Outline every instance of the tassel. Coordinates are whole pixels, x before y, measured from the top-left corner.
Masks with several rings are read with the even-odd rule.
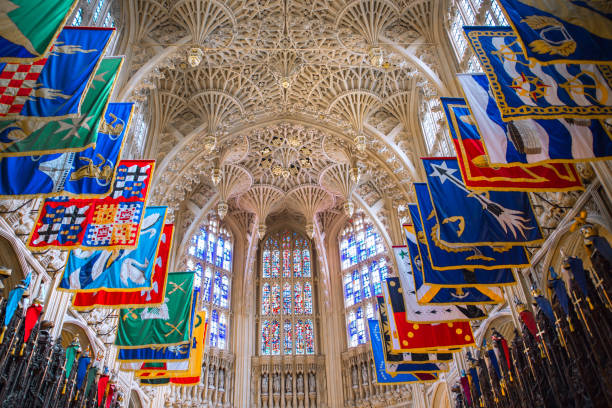
[[[74,401],[77,401],[79,395],[79,391],[81,390],[77,390],[77,392],[75,396]]]
[[[5,324],[5,327],[4,325],[1,333],[0,336],[0,344],[3,343],[4,338],[6,330],[7,330],[7,326]]]
[[[586,299],[589,305],[590,310],[594,310],[594,307],[589,297],[586,298]]]
[[[25,347],[26,345],[26,343],[24,342],[21,347],[20,351],[19,356],[23,356]]]
[[[67,380],[66,383],[64,385],[62,392],[62,394],[65,394],[66,390]]]

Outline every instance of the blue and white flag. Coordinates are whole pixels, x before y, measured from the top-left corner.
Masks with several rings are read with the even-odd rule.
[[[465,33],[489,80],[492,92],[504,121],[530,118],[535,119],[555,119],[560,117],[573,118],[609,118],[612,113],[612,67],[608,65],[582,64],[568,65],[569,64],[541,65],[527,60],[513,30],[508,27],[464,27]]]
[[[103,289],[117,289],[125,291],[130,290],[139,291],[143,289],[150,289],[152,285],[152,272],[155,264],[162,261],[157,255],[157,249],[160,239],[166,215],[167,207],[147,207],[143,218],[137,247],[132,249],[99,250],[95,251],[76,249],[70,251],[62,280],[60,281],[59,290],[85,292]]]
[[[529,119],[504,122],[496,103],[490,92],[488,79],[485,74],[459,74],[458,78],[486,149],[491,164],[525,163],[536,163],[546,161],[567,161],[612,158],[612,125],[596,119]]]
[[[609,63],[612,59],[612,8],[609,1],[563,1],[563,5],[557,1],[527,0],[498,0],[509,22],[516,32],[525,52],[527,58],[537,61],[543,64],[558,63]]]
[[[511,269],[503,269],[492,271],[477,269],[471,270],[467,268],[463,269],[439,271],[432,269],[428,257],[421,256],[426,250],[425,243],[417,239],[417,233],[423,233],[419,222],[415,219],[415,225],[404,225],[408,251],[412,268],[407,272],[413,280],[416,299],[419,304],[441,304],[464,305],[491,304],[503,302],[503,293],[495,282],[514,282]],[[418,216],[417,206],[411,205],[411,211],[413,215]]]
[[[441,158],[428,158],[422,160],[427,178],[427,182],[438,226],[437,235],[438,241],[450,247],[462,247],[478,245],[500,246],[505,245],[530,245],[540,243],[543,238],[527,193],[511,191],[490,191],[478,192],[467,189],[462,179],[457,160]]]
[[[437,240],[437,233],[440,227],[437,223],[433,206],[426,183],[413,183],[416,195],[418,209],[415,213],[413,204],[410,205],[411,215],[414,213],[413,223],[420,221],[423,233],[418,234],[419,241],[424,239],[423,256],[427,256],[432,268],[438,270],[456,270],[464,268],[481,270],[485,269],[489,270],[509,268],[522,268],[530,266],[527,250],[522,246],[468,246],[459,248],[446,246]],[[488,277],[494,274],[483,272]],[[414,220],[420,215],[420,220]],[[510,283],[515,283],[513,278]]]
[[[105,119],[99,126],[97,140],[95,146],[79,152],[67,152],[36,156],[15,156],[0,158],[0,197],[13,198],[17,196],[74,196],[78,198],[101,197],[110,193],[118,162],[130,121],[133,103],[109,103],[105,115]]]
[[[81,103],[89,86],[99,86],[92,83],[97,68],[113,33],[114,29],[98,28],[65,27],[60,33],[46,59],[39,60],[30,64],[16,63],[0,63],[0,116],[8,119],[38,117],[60,119],[80,114]]]
[[[389,373],[383,356],[382,345],[379,322],[375,319],[368,319],[368,326],[370,334],[370,340],[374,361],[376,373],[376,381],[380,384],[399,384],[408,383],[431,382],[438,380],[436,373],[418,372]]]

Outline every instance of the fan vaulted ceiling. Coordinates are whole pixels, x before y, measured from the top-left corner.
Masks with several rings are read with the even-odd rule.
[[[268,213],[284,208],[304,214],[310,212],[287,203],[295,194],[325,196],[316,212],[336,207],[346,200],[351,187],[364,205],[372,206],[382,198],[381,190],[397,204],[409,201],[408,181],[416,179],[415,160],[421,132],[416,124],[419,92],[441,92],[433,48],[440,29],[441,2],[434,0],[366,0],[344,1],[306,0],[135,0],[123,2],[130,19],[128,40],[132,54],[129,76],[121,96],[145,99],[151,120],[145,154],[158,160],[153,198],[156,203],[169,205],[175,213],[180,210],[191,212],[190,221],[211,201],[229,202],[231,211],[247,211],[259,217],[266,216],[247,203],[252,192],[272,188],[279,197],[269,209]],[[361,176],[359,186],[340,186],[333,179],[355,167],[359,167]],[[202,50],[200,63],[192,67],[187,58],[194,47]],[[355,138],[364,134],[365,151],[356,150]],[[218,185],[211,180],[214,169],[219,169],[223,180]]]

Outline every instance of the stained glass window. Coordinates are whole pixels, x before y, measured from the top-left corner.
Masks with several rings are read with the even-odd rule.
[[[264,241],[262,250],[261,275],[261,303],[260,348],[262,355],[274,355],[282,353],[286,355],[297,354],[315,354],[315,344],[314,321],[308,317],[313,315],[314,310],[310,244],[305,238],[298,234],[285,231],[271,235]],[[299,320],[294,315],[300,315]]]
[[[76,13],[72,22],[72,26],[79,26],[82,24],[83,16],[83,12],[82,8],[79,8]]]
[[[209,326],[210,346],[222,349],[226,349],[229,326],[228,313],[230,305],[233,240],[228,230],[220,225],[216,215],[212,214],[207,217],[204,224],[192,239],[187,251],[187,267],[196,272],[196,285],[200,288],[202,295],[202,307],[208,311],[210,310],[210,316],[207,312]]]
[[[94,11],[93,16],[93,22],[96,22],[98,19],[104,5],[105,1],[106,0],[99,0]]]
[[[381,283],[387,276],[387,266],[385,256],[385,246],[381,236],[369,220],[361,213],[357,213],[352,220],[348,222],[339,237],[339,249],[341,258],[342,274],[342,281],[344,296],[348,347],[354,347],[366,342],[365,319],[374,317],[376,309],[375,295],[381,295]]]

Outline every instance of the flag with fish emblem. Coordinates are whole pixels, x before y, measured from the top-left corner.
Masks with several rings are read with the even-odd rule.
[[[0,121],[0,157],[43,155],[70,151],[77,152],[95,145],[97,138],[99,124],[106,108],[117,76],[120,70],[123,59],[119,57],[108,57],[101,60],[81,105],[80,112],[72,116],[61,119],[50,120],[49,118],[33,117],[22,119]]]
[[[526,164],[555,161],[561,162],[606,159],[612,158],[612,120],[609,118],[605,120],[565,118],[549,119],[529,119],[504,122],[498,107],[490,91],[488,79],[485,74],[461,74],[456,76],[460,83],[481,137],[491,165]]]
[[[437,240],[448,247],[461,247],[479,245],[534,245],[542,242],[543,238],[527,193],[510,191],[498,191],[476,192],[468,189],[464,184],[456,158],[426,158],[422,160],[427,178],[427,183],[438,227]]]
[[[519,191],[560,191],[583,190],[583,186],[575,166],[568,162],[534,164],[530,165],[518,164],[503,166],[491,165],[476,123],[465,100],[461,98],[441,98],[442,105],[448,122],[452,139],[456,152],[463,180],[468,188],[474,190]]]
[[[165,301],[159,306],[153,307],[121,309],[120,313],[115,346],[119,348],[136,349],[144,347],[175,346],[186,344],[190,345],[193,326],[194,288],[194,272],[176,272],[168,274],[168,284],[166,288]]]
[[[133,248],[137,246],[141,223],[152,177],[155,162],[151,160],[122,160],[117,167],[112,190],[109,196],[98,199],[78,199],[63,197],[46,199],[41,206],[36,223],[28,241],[28,247],[34,250],[42,250],[50,248],[68,249],[72,248],[89,249],[112,249]]]
[[[612,8],[609,1],[564,1],[562,7],[555,1],[527,0],[497,0],[505,15],[507,20],[517,34],[526,57],[531,60],[543,64],[609,63],[612,59]]]
[[[155,306],[159,305],[164,301],[164,297],[167,281],[169,256],[172,245],[174,228],[174,224],[165,224],[162,231],[157,250],[157,257],[154,265],[151,288],[138,291],[107,291],[103,289],[93,292],[77,292],[73,297],[72,307],[76,310],[90,310],[94,308],[107,308],[136,307]]]
[[[612,66],[603,64],[565,64],[543,65],[528,61],[514,31],[508,27],[463,27],[467,38],[479,60],[491,86],[491,91],[504,121],[510,121],[530,118],[535,119],[556,119],[560,117],[572,118],[607,119],[612,115]]]
[[[35,60],[43,56],[47,53],[78,2],[77,0],[3,0],[0,10],[0,62],[26,62]]]
[[[105,115],[105,119],[100,125],[96,145],[79,152],[68,152],[37,156],[17,156],[0,158],[0,174],[4,175],[0,182],[0,197],[11,198],[50,196],[73,196],[77,198],[102,197],[110,193],[120,155],[128,128],[133,107],[133,103],[109,103]]]
[[[432,382],[437,381],[438,377],[436,373],[420,373],[416,372],[412,373],[397,373],[389,374],[386,369],[386,364],[384,360],[380,346],[382,342],[377,319],[368,319],[368,323],[370,335],[370,343],[372,351],[376,373],[376,382],[385,385],[390,385],[411,383]]]
[[[152,289],[152,278],[154,266],[161,261],[157,257],[157,252],[168,207],[146,207],[137,248],[92,251],[79,249],[71,250],[58,289],[63,291],[84,292],[96,292],[102,289],[125,292],[132,291],[140,292]]]

